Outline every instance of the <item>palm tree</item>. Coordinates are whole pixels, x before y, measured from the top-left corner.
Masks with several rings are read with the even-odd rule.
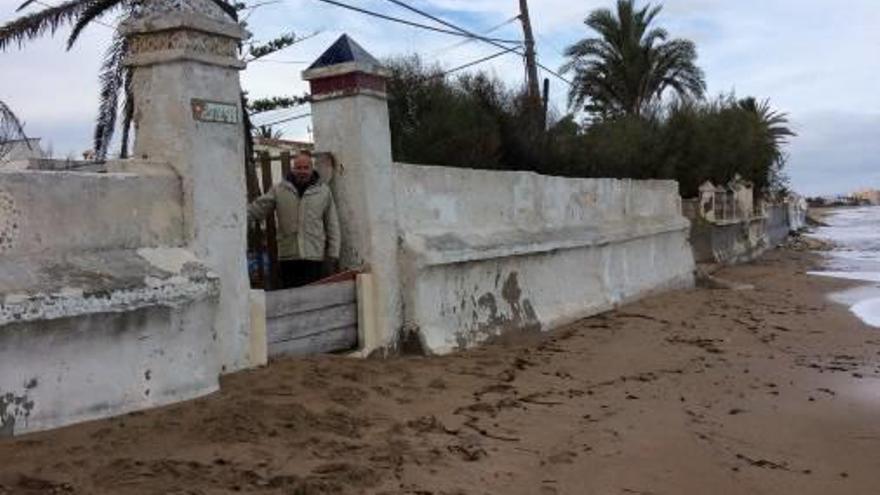
[[[26,43],[47,34],[53,35],[61,28],[68,25],[73,27],[67,41],[67,49],[72,48],[85,28],[112,13],[122,13],[126,18],[136,15],[152,0],[68,0],[56,6],[39,3],[47,6],[38,12],[22,16],[0,27],[0,51],[5,51],[15,44],[20,48]],[[119,106],[120,93],[124,93],[124,102],[122,106],[123,124],[122,148],[121,155],[126,157],[127,151],[128,133],[133,113],[133,105],[130,88],[131,72],[123,63],[128,53],[127,41],[117,31],[110,46],[106,51],[100,73],[100,106],[94,133],[94,148],[99,161],[105,159],[115,130]],[[223,0],[211,0],[234,20],[238,19],[236,7]],[[27,0],[16,9],[19,13],[39,0]]]
[[[781,156],[782,152],[782,145],[787,143],[789,137],[795,137],[797,134],[787,126],[789,122],[787,113],[777,111],[772,109],[768,100],[758,101],[753,97],[748,97],[739,100],[737,104],[739,108],[754,115],[759,122],[767,143],[777,151],[777,156]]]
[[[763,191],[769,191],[783,187],[784,176],[782,170],[788,158],[782,147],[788,143],[788,138],[798,135],[788,126],[789,122],[787,113],[773,110],[768,100],[759,101],[752,97],[748,97],[736,101],[736,107],[745,112],[752,118],[753,125],[757,130],[757,147],[759,158],[753,180],[756,184],[756,190]]]
[[[15,140],[27,139],[22,123],[7,105],[0,99],[0,161],[8,154],[11,147],[11,142]],[[31,144],[27,144],[29,148]]]
[[[561,67],[562,73],[574,73],[574,80],[569,93],[569,105],[573,108],[582,108],[603,118],[621,115],[641,115],[654,104],[670,89],[682,98],[702,98],[705,90],[704,72],[696,65],[697,53],[693,42],[683,39],[670,39],[666,29],[651,26],[662,7],[649,5],[637,10],[633,0],[617,0],[616,14],[609,9],[595,9],[584,21],[586,26],[599,34],[598,38],[586,38],[568,47],[565,53],[569,60]]]

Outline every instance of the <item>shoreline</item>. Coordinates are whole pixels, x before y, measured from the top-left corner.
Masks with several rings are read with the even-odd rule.
[[[221,392],[205,398],[156,410],[0,441],[0,495],[24,493],[187,493],[578,494],[582,493],[873,494],[880,480],[880,429],[875,416],[880,403],[880,334],[826,296],[857,286],[858,282],[806,275],[822,260],[817,254],[777,249],[752,263],[720,269],[715,275],[754,290],[698,289],[661,294],[543,335],[529,335],[450,356],[362,360],[334,357],[274,361],[268,368],[225,376]]]

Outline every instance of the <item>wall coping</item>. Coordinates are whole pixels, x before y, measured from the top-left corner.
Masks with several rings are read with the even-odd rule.
[[[531,176],[556,180],[562,180],[574,182],[613,182],[673,186],[678,190],[678,182],[670,179],[625,179],[602,177],[571,177],[565,176],[544,174],[530,170],[508,170],[486,169],[429,164],[415,164],[403,162],[392,162],[395,168],[429,169],[438,172],[444,170],[465,175],[474,175],[478,174],[493,175],[510,175]]]
[[[119,28],[120,34],[127,36],[173,30],[191,30],[237,39],[246,39],[250,37],[250,33],[240,25],[232,22],[215,20],[202,15],[189,12],[177,12],[172,15],[169,13],[128,20],[122,23]]]
[[[597,247],[673,232],[688,231],[691,223],[683,217],[653,217],[629,218],[623,221],[607,222],[598,225],[547,229],[532,231],[513,229],[485,233],[476,231],[464,232],[443,231],[427,232],[410,232],[403,235],[404,249],[413,256],[418,267],[426,267],[538,254],[555,251]]]

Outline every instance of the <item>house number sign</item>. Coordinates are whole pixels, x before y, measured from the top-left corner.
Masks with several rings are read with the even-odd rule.
[[[238,108],[237,104],[233,104],[197,99],[192,99],[191,103],[193,118],[198,121],[223,123],[230,124],[235,124],[239,123]]]

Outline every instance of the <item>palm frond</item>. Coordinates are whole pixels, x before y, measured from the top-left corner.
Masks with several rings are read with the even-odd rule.
[[[124,59],[128,51],[128,45],[124,37],[117,34],[105,54],[99,78],[101,86],[99,96],[100,105],[94,133],[94,147],[96,156],[99,161],[105,160],[114,134],[119,110],[119,99],[120,93],[125,87],[126,69],[124,65]]]
[[[134,107],[135,103],[132,88],[132,69],[127,67],[125,70],[125,78],[124,93],[125,99],[123,103],[123,120],[121,128],[121,132],[120,158],[128,158],[129,152],[129,137],[134,115]]]
[[[647,5],[641,8],[635,8],[635,0],[617,0],[616,10],[601,9],[593,10],[583,22],[599,36],[581,40],[567,47],[565,54],[567,60],[560,69],[565,73],[573,72],[575,85],[569,92],[570,108],[603,108],[602,115],[610,115],[622,113],[638,115],[653,108],[667,90],[673,90],[678,96],[702,98],[705,88],[704,74],[696,64],[697,52],[692,42],[678,39],[669,40],[669,33],[661,27],[651,27],[661,11],[661,6]]]
[[[23,43],[40,37],[46,33],[54,34],[63,25],[74,22],[79,15],[91,4],[84,0],[69,0],[55,7],[50,7],[36,13],[24,16],[0,26],[0,51],[7,49],[11,43],[17,43],[20,48]]]
[[[28,0],[24,2],[16,9],[16,13],[17,12],[21,11],[33,4],[37,2],[37,0]]]
[[[95,20],[105,15],[121,5],[126,0],[92,0],[87,2],[88,7],[79,14],[75,22],[70,35],[67,41],[67,50],[71,49],[83,30]]]

